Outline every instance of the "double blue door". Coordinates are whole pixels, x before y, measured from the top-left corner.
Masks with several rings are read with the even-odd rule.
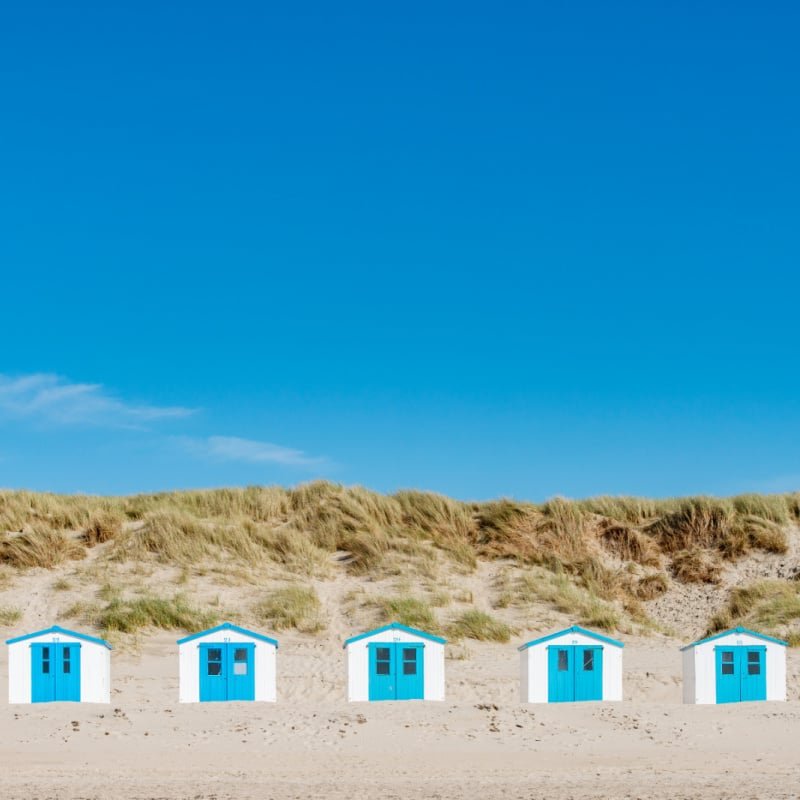
[[[76,643],[54,643],[31,645],[31,701],[35,703],[59,701],[80,701],[80,680],[81,676],[80,645]]]
[[[747,646],[739,645],[730,647],[720,646],[715,648],[716,664],[716,703],[725,703],[766,700],[766,646]]]
[[[255,685],[254,664],[255,644],[237,643],[224,642],[199,645],[200,655],[200,671],[199,682],[201,702],[212,701],[251,701],[255,699]]]
[[[401,700],[424,699],[424,644],[390,642],[390,643],[369,643],[369,700]]]
[[[598,646],[569,645],[557,645],[548,647],[548,702],[562,702],[602,700],[603,647]]]

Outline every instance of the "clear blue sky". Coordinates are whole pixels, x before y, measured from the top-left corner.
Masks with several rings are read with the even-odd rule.
[[[319,477],[380,489],[427,488],[464,498],[711,493],[800,489],[800,379],[798,321],[800,278],[800,9],[791,2],[637,2],[381,3],[34,2],[5,4],[0,16],[0,486],[115,493],[185,487],[299,482]]]

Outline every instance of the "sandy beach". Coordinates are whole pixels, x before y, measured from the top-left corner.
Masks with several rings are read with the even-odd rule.
[[[677,640],[625,637],[625,700],[621,703],[524,707],[518,700],[518,656],[513,646],[469,644],[469,658],[447,661],[448,699],[443,703],[349,704],[343,701],[344,673],[339,640],[283,635],[279,655],[279,701],[275,704],[178,705],[175,636],[160,634],[143,640],[138,651],[114,653],[112,706],[69,705],[0,706],[0,755],[7,766],[0,788],[3,798],[274,798],[379,796],[386,798],[556,798],[796,797],[800,792],[797,735],[800,730],[800,657],[789,651],[789,703],[713,707],[684,706],[680,701],[680,664]],[[7,669],[4,652],[0,678],[5,685]]]

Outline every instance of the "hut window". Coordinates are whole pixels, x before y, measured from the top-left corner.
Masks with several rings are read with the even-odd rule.
[[[591,650],[583,650],[583,667],[584,671],[593,671],[594,667],[594,652]]]
[[[568,671],[569,667],[568,650],[558,650],[558,671]]]
[[[391,662],[390,648],[380,647],[376,649],[376,674],[381,675],[391,675],[390,661]]]
[[[723,675],[730,675],[734,674],[734,655],[733,651],[723,651],[722,658],[721,671]]]
[[[751,651],[752,652],[748,652],[748,675],[760,675],[761,671],[760,666],[760,653]]]
[[[63,661],[62,668],[64,674],[69,674],[71,671],[71,664],[70,660],[71,654],[70,648],[64,648],[63,653]]]
[[[416,648],[403,648],[403,675],[417,675],[417,652]]]
[[[207,674],[210,676],[216,676],[221,674],[221,670],[222,652],[221,648],[209,648],[208,653]]]
[[[234,648],[234,675],[247,675],[247,648]]]
[[[42,674],[50,674],[50,652],[49,647],[42,647]]]

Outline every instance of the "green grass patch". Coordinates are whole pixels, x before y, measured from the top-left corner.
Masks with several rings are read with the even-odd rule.
[[[295,629],[303,633],[315,633],[324,629],[326,624],[321,603],[315,590],[309,586],[290,585],[271,592],[255,606],[254,612],[259,621],[274,630]]]
[[[426,600],[409,595],[400,595],[392,597],[379,598],[370,602],[380,611],[380,622],[383,624],[395,622],[432,633],[439,633],[442,629],[431,606]]]
[[[454,639],[468,638],[483,641],[488,641],[504,643],[509,641],[515,631],[512,627],[487,613],[476,609],[471,609],[464,612],[454,620],[447,628],[448,635]]]
[[[100,592],[110,598],[105,605],[78,602],[65,611],[64,617],[76,617],[100,630],[105,635],[112,633],[134,634],[149,628],[184,631],[190,633],[202,631],[219,623],[220,617],[216,611],[201,609],[193,605],[181,594],[166,598],[153,595],[131,598],[124,598],[113,593]]]

